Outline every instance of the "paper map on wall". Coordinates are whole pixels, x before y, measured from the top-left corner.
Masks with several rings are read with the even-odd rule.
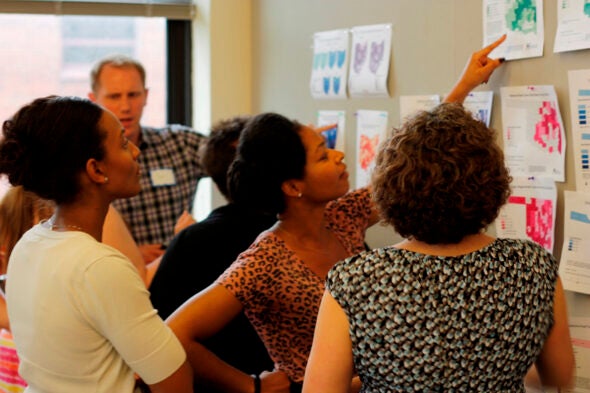
[[[590,87],[590,69],[586,70],[571,70],[568,74],[569,84],[570,106],[573,142],[575,157],[576,191],[590,192]]]
[[[590,48],[590,0],[561,0],[556,2],[557,6],[558,25],[556,33],[554,48],[554,52],[560,52],[577,50]]]
[[[359,26],[352,28],[352,35],[351,56],[349,76],[349,91],[351,96],[356,97],[389,97],[387,81],[390,63],[392,24],[384,24],[382,25]]]
[[[346,98],[348,57],[349,34],[348,30],[332,30],[334,31],[319,32],[314,34],[314,50],[310,85],[311,93],[314,98]]]
[[[576,192],[564,190],[564,239],[559,271],[565,289],[583,293],[590,294],[590,194]]]
[[[375,165],[376,158],[380,144],[386,139],[387,131],[388,113],[384,111],[360,110],[356,114],[357,119],[356,162],[356,188],[360,188],[368,185],[370,181],[371,173]]]
[[[553,86],[514,86],[501,88],[503,141],[506,162],[511,171],[511,176],[522,176],[549,177],[556,181],[564,181],[565,153],[566,144],[564,128],[555,91]]]
[[[492,58],[503,57],[509,60],[543,56],[544,35],[543,0],[483,0],[483,25],[484,47],[499,39],[504,33],[508,36],[504,42],[490,54]]]
[[[482,122],[489,127],[490,123],[493,99],[493,91],[477,91],[469,93],[463,103],[466,110],[470,111],[473,115],[473,117]]]
[[[345,111],[331,110],[322,110],[318,112],[318,121],[317,125],[320,127],[335,124],[336,126],[322,132],[322,134],[326,141],[326,146],[329,148],[344,152],[345,148]]]
[[[553,251],[556,205],[557,193],[554,181],[550,179],[514,178],[511,187],[512,193],[507,202],[502,208],[495,222],[497,237],[519,239],[529,239],[539,244],[552,253]]]

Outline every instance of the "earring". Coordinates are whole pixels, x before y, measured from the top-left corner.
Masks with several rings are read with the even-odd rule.
[[[104,178],[104,183],[106,183],[110,180],[109,179],[106,175]]]
[[[300,198],[302,197],[302,193],[300,191],[299,194],[298,193],[297,197]]]

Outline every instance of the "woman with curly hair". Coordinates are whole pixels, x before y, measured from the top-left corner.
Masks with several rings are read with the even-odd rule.
[[[10,326],[21,362],[19,372],[29,385],[26,391],[43,392],[131,392],[135,390],[137,373],[154,392],[192,392],[191,373],[184,350],[172,332],[157,315],[151,304],[145,285],[132,263],[116,249],[101,243],[104,221],[113,199],[129,197],[140,192],[138,157],[139,149],[125,138],[122,126],[110,112],[86,99],[51,96],[37,99],[21,108],[13,117],[2,124],[3,137],[0,143],[0,173],[8,174],[9,182],[56,204],[52,216],[29,229],[15,245],[10,256],[6,293]]]
[[[509,195],[510,177],[494,132],[457,104],[445,103],[428,112],[419,113],[400,127],[380,150],[372,179],[373,199],[384,221],[392,225],[405,240],[396,245],[362,253],[339,263],[328,274],[325,293],[320,308],[313,346],[306,372],[304,392],[345,392],[353,370],[360,376],[364,392],[440,392],[445,391],[524,392],[523,378],[534,362],[544,385],[563,386],[572,381],[573,359],[563,290],[557,274],[559,266],[553,256],[540,246],[527,240],[496,239],[483,232],[492,223]]]

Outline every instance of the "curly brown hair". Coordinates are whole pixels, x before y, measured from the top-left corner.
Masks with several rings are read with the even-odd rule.
[[[373,197],[383,219],[392,225],[403,238],[411,238],[431,244],[446,244],[457,243],[468,235],[478,233],[494,221],[510,193],[509,185],[511,178],[505,165],[503,153],[497,144],[495,131],[476,119],[459,104],[444,103],[429,111],[420,112],[403,124],[383,146],[378,155],[376,166],[372,176]]]

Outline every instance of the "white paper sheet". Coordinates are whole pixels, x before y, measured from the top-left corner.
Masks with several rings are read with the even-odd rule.
[[[553,253],[556,207],[557,193],[554,181],[547,178],[514,178],[511,187],[512,193],[506,205],[502,207],[495,223],[497,237],[517,239],[529,239],[539,244],[549,251]]]
[[[590,1],[586,0],[563,0],[556,2],[557,9],[558,23],[555,39],[554,48],[554,52],[558,52],[571,51],[590,48]]]
[[[565,190],[564,193],[564,239],[561,259],[560,264],[560,274],[565,289],[572,291],[583,293],[590,294],[590,194],[570,191]]]
[[[349,32],[346,28],[345,30],[336,30],[314,33],[314,51],[310,84],[311,93],[314,98],[335,98],[344,99],[346,98],[348,58]]]
[[[572,132],[574,146],[575,160],[576,190],[590,193],[590,89],[590,69],[586,70],[573,70],[568,72],[569,83],[570,105]]]
[[[378,25],[360,26],[352,28],[352,35],[351,56],[349,76],[349,92],[352,97],[389,97],[387,82],[390,62],[392,27],[391,23]]]
[[[400,96],[400,122],[402,123],[409,117],[413,115],[417,112],[423,110],[429,110],[440,104],[440,95],[413,95],[411,96]]]
[[[544,35],[543,0],[483,0],[483,25],[484,47],[499,39],[503,34],[507,35],[507,40],[489,55],[494,58],[503,57],[509,60],[543,56]]]
[[[322,110],[318,112],[318,120],[317,124],[319,127],[337,123],[336,127],[322,132],[322,133],[326,140],[326,144],[328,148],[338,150],[344,152],[345,144],[345,111],[331,110]]]
[[[569,323],[571,340],[575,359],[575,375],[574,386],[569,389],[561,389],[565,393],[590,393],[590,318],[575,317],[571,317]]]
[[[528,177],[530,176],[551,178],[556,181],[564,181],[566,140],[563,123],[558,104],[555,89],[551,86],[512,86],[514,87],[501,87],[503,136],[505,157],[512,176]]]
[[[478,91],[469,93],[464,101],[463,105],[465,109],[471,112],[476,119],[481,121],[489,127],[491,118],[493,99],[493,91]]]
[[[360,110],[356,114],[357,119],[356,162],[356,188],[360,188],[369,184],[371,173],[374,167],[377,154],[380,145],[385,139],[387,135],[387,129],[388,113],[384,111]]]

